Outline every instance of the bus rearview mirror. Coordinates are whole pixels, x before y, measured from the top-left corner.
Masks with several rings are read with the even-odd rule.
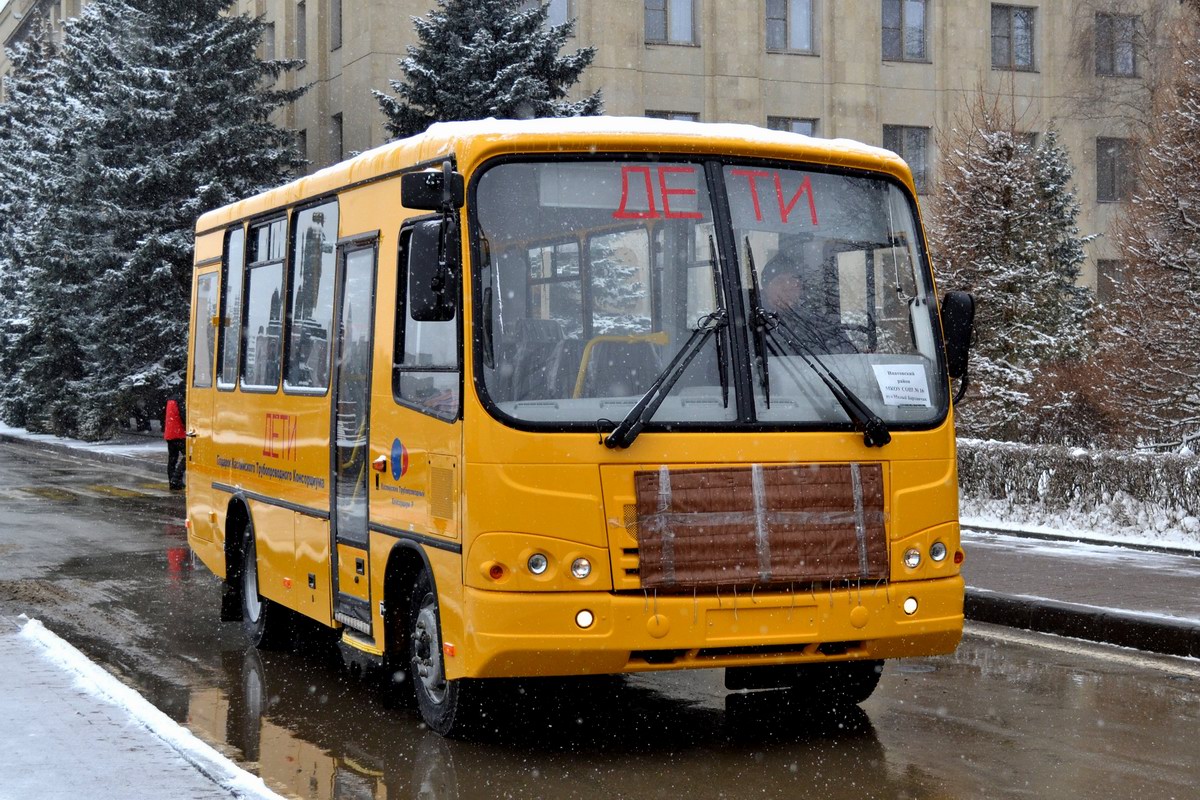
[[[413,228],[407,247],[408,295],[409,314],[414,321],[448,321],[454,319],[456,310],[457,276],[461,274],[457,224],[452,218],[423,221]]]
[[[951,378],[958,379],[966,375],[968,366],[970,343],[972,337],[975,308],[975,299],[970,293],[961,291],[950,291],[944,296],[941,305],[941,313],[947,360],[947,369]]]
[[[464,180],[462,174],[444,168],[440,170],[428,170],[403,174],[401,178],[401,201],[403,206],[410,209],[445,211],[459,208],[463,205],[465,197]]]

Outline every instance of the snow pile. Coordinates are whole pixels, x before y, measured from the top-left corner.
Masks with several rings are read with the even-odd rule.
[[[958,439],[958,459],[961,516],[964,523],[989,527],[1035,529],[1080,535],[1084,537],[1200,550],[1200,457],[1169,454],[1148,454],[964,439]]]
[[[20,636],[41,646],[45,658],[75,676],[76,686],[93,696],[127,711],[132,721],[143,726],[166,743],[199,771],[230,792],[234,797],[267,800],[280,800],[280,796],[266,787],[262,779],[244,770],[170,718],[135,691],[123,684],[68,643],[45,628],[41,621],[30,619],[21,627]]]

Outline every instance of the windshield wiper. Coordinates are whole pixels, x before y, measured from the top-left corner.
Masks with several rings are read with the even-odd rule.
[[[628,448],[637,437],[644,426],[653,416],[693,359],[710,337],[728,323],[725,309],[718,309],[702,319],[687,341],[667,366],[656,378],[652,385],[611,433],[601,441],[609,448]]]
[[[761,304],[757,274],[748,236],[746,244],[751,282],[752,325],[762,361],[761,373],[765,397],[769,397],[769,382],[767,370],[768,353],[766,348],[771,344],[776,356],[788,355],[781,343],[791,347],[823,382],[858,430],[862,432],[865,445],[882,447],[892,440],[885,422],[850,389],[837,376],[811,348],[807,346],[779,314],[766,311]],[[801,325],[807,324],[802,317],[796,316]],[[806,332],[812,335],[813,331],[806,325]]]
[[[766,407],[770,409],[770,382],[768,368],[768,355],[766,345],[766,332],[765,321],[759,313],[762,309],[761,302],[761,294],[752,246],[748,235],[744,240],[747,256],[749,272],[751,280],[750,293],[750,303],[754,313],[751,323],[756,353],[760,366],[759,374]]]

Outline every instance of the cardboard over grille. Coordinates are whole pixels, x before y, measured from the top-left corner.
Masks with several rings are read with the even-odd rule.
[[[888,551],[885,523],[882,466],[877,463],[852,463],[676,470],[640,471],[634,474],[639,534],[639,574],[642,587],[680,588],[844,580],[877,581],[888,577]]]

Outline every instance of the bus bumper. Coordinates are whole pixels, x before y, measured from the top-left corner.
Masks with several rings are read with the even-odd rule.
[[[447,672],[452,677],[511,677],[575,675],[924,656],[953,652],[962,636],[964,584],[960,575],[944,579],[809,591],[668,595],[649,593],[508,593],[465,588],[464,618],[471,620],[461,644],[447,643]],[[594,620],[585,629],[577,620],[584,610]],[[916,600],[916,611],[907,614],[904,606]]]

